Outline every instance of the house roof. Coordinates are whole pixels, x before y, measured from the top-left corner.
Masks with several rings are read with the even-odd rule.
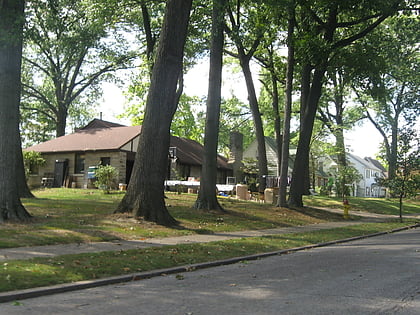
[[[379,166],[375,165],[380,162],[376,161],[377,163],[372,163],[372,161],[373,159],[362,158],[353,154],[349,153],[346,155],[359,163],[365,167],[365,168],[375,170],[381,172],[383,172],[382,168],[378,167]]]
[[[180,163],[192,165],[203,165],[204,148],[201,144],[193,140],[172,136],[171,135],[170,146],[172,147],[176,147],[176,156]],[[218,168],[227,169],[231,169],[231,167],[228,163],[227,159],[219,155],[218,154],[217,160]]]
[[[47,154],[52,153],[81,152],[92,151],[112,151],[119,150],[125,145],[139,136],[141,130],[141,126],[125,126],[95,119],[86,126],[78,130],[74,133],[60,137],[26,148],[27,151],[34,151]],[[179,137],[171,136],[170,147],[176,147],[176,156],[179,163],[190,165],[195,165],[199,166],[203,164],[204,147],[196,141]],[[231,166],[228,164],[227,159],[219,155],[217,159],[218,168],[225,169],[231,169]]]
[[[370,157],[365,157],[364,159],[366,160],[375,166],[383,172],[386,172],[387,171],[383,165],[377,160]]]
[[[100,128],[120,127],[126,127],[126,126],[116,123],[106,121],[99,119],[94,119],[88,123],[85,127],[78,129],[79,130],[95,129]]]
[[[139,135],[142,126],[120,127],[107,127],[97,128],[91,127],[86,129],[86,127],[79,130],[74,133],[53,139],[33,146],[25,149],[29,151],[35,151],[43,153],[68,152],[76,152],[110,150],[117,150]]]

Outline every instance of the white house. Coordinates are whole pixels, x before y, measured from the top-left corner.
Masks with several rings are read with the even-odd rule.
[[[362,158],[359,157],[350,153],[347,153],[347,158],[350,165],[356,168],[363,177],[358,183],[354,183],[354,192],[355,196],[362,197],[385,197],[386,191],[384,187],[379,186],[376,179],[379,178],[386,178],[386,171],[383,167],[378,161],[368,157]]]
[[[349,165],[354,167],[359,172],[362,177],[362,179],[358,182],[353,183],[353,195],[359,197],[385,197],[385,188],[378,185],[376,178],[382,178],[386,177],[386,170],[378,161],[368,157],[361,158],[348,152],[346,155]],[[313,170],[316,178],[315,183],[316,186],[325,186],[329,177],[337,173],[338,166],[333,157],[327,156],[322,158],[318,159],[318,165],[317,169]],[[278,176],[278,169],[277,148],[276,141],[269,137],[265,137],[266,152],[268,165],[268,175]],[[243,157],[245,159],[249,158],[258,160],[258,156],[257,141],[255,140],[244,150]],[[289,172],[289,176],[292,173],[293,159],[296,153],[296,149],[290,149]]]
[[[386,177],[386,170],[378,161],[368,157],[362,158],[350,153],[346,153],[346,157],[349,165],[355,168],[361,176],[361,180],[357,182],[352,183],[352,192],[353,196],[362,197],[384,197],[386,192],[384,187],[379,186],[376,179]],[[332,175],[336,174],[338,170],[338,166],[334,159],[328,156],[322,158],[318,163],[325,173],[332,174]]]

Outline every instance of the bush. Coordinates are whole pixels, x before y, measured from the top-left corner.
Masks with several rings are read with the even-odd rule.
[[[116,186],[116,178],[118,174],[118,172],[115,168],[110,165],[105,165],[107,166],[99,166],[97,170],[96,171],[96,177],[95,186],[99,188],[100,189],[104,190],[104,193],[109,194],[111,189]]]
[[[42,166],[46,164],[46,160],[42,157],[41,153],[33,151],[23,151],[23,158],[24,164],[25,176],[27,179],[29,175],[33,173],[37,173],[38,166]]]

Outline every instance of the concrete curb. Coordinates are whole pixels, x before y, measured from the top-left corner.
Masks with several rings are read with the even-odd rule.
[[[169,268],[136,273],[128,275],[110,277],[96,280],[81,281],[72,283],[43,287],[22,290],[0,293],[0,303],[8,302],[25,299],[79,290],[108,285],[146,279],[154,277],[186,272],[213,267],[232,264],[244,261],[254,260],[277,255],[283,255],[305,250],[333,245],[377,236],[389,234],[411,229],[420,227],[420,224],[413,225],[392,230],[338,240],[288,249],[237,257],[227,259]]]

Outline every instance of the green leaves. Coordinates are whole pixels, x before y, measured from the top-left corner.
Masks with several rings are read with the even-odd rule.
[[[56,135],[63,135],[65,131],[68,115],[76,126],[87,118],[91,119],[93,114],[92,108],[97,102],[101,93],[99,83],[101,79],[112,79],[112,73],[118,69],[125,68],[134,57],[128,46],[128,41],[119,30],[115,28],[115,22],[114,15],[117,8],[117,3],[112,1],[107,4],[99,0],[70,1],[58,0],[30,1],[27,8],[26,43],[24,51],[23,74],[23,111],[24,125],[32,128],[30,116],[36,115],[38,120],[46,121],[50,133],[52,128],[56,129]]]
[[[116,168],[110,165],[101,165],[96,169],[95,174],[96,180],[94,184],[97,187],[104,190],[105,193],[109,193],[110,189],[116,185],[115,181],[118,174],[118,172]]]

